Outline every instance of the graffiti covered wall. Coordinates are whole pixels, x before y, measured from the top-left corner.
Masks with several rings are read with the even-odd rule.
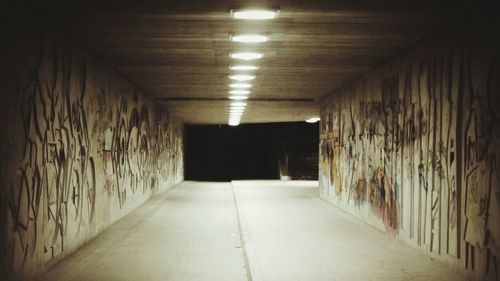
[[[396,57],[351,85],[326,97],[321,108],[320,157],[320,185],[322,197],[367,222],[459,268],[475,279],[500,280],[500,113],[500,56],[498,43],[489,41],[488,36],[462,35],[426,41]]]
[[[4,280],[29,278],[65,256],[96,235],[112,223],[135,208],[156,193],[162,191],[183,179],[183,168],[182,125],[171,118],[165,108],[155,105],[135,86],[109,68],[97,63],[95,58],[79,48],[73,43],[51,34],[34,32],[9,44],[1,66],[2,130],[0,173],[0,234],[2,238],[0,245],[0,279]]]

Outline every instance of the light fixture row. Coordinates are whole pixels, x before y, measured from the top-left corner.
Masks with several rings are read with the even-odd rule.
[[[249,63],[253,61],[262,59],[264,55],[259,52],[236,52],[234,53],[230,53],[230,58],[236,60],[244,61],[244,63],[230,66],[230,70],[237,72],[229,76],[230,81],[229,88],[229,98],[232,100],[229,112],[229,125],[234,126],[238,126],[245,111],[247,103],[243,101],[247,99],[251,91],[252,86],[251,82],[257,78],[254,74],[248,72],[257,70],[259,67]],[[276,18],[278,14],[278,11],[268,10],[239,10],[230,12],[234,19],[251,20],[268,20]],[[254,34],[230,35],[230,41],[245,44],[251,44],[267,42],[270,38],[270,35]]]

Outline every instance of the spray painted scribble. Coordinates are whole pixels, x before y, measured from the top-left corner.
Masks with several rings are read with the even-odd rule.
[[[31,80],[22,88],[20,104],[24,136],[22,142],[24,147],[21,164],[16,175],[9,185],[7,201],[18,243],[12,246],[11,266],[16,271],[21,269],[28,258],[33,255],[39,242],[38,236],[43,235],[51,238],[44,241],[43,250],[52,257],[64,250],[66,235],[76,235],[82,226],[92,220],[95,208],[96,184],[96,170],[94,158],[91,154],[92,146],[89,135],[86,110],[83,105],[86,94],[86,65],[84,60],[77,66],[72,65],[72,54],[68,50],[58,53],[52,48],[52,64],[46,70],[47,77],[43,78],[40,72],[44,52],[42,44],[38,65],[32,72]],[[45,224],[42,232],[38,227],[39,216],[43,216]],[[71,85],[71,77],[75,77],[77,82]]]
[[[48,35],[38,42],[38,56],[31,69],[24,70],[26,84],[18,86],[19,92],[10,94],[19,96],[19,114],[17,128],[21,155],[5,160],[11,165],[18,165],[15,175],[2,175],[1,182],[4,187],[2,191],[2,233],[5,243],[0,250],[2,261],[0,275],[15,278],[28,277],[47,264],[67,253],[67,244],[73,250],[80,244],[96,234],[96,225],[110,224],[116,215],[110,214],[110,208],[121,209],[131,200],[138,202],[174,183],[182,180],[182,126],[172,121],[165,109],[144,101],[143,95],[135,87],[119,77],[110,70],[97,65],[93,59],[66,41]]]
[[[420,53],[400,59],[407,63],[398,62],[397,66],[387,65],[349,87],[338,92],[326,99],[321,111],[320,182],[323,197],[353,212],[358,212],[369,222],[379,225],[361,209],[368,207],[373,215],[383,222],[387,231],[414,241],[418,245],[433,253],[447,255],[463,262],[464,267],[486,280],[499,280],[500,230],[499,206],[500,124],[498,116],[500,84],[500,65],[498,55],[491,46],[477,42],[477,46],[490,46],[479,50],[471,47],[457,47],[444,42],[432,53]]]
[[[121,99],[115,111],[114,124],[104,132],[104,146],[102,150],[104,163],[104,171],[106,176],[105,187],[109,194],[116,194],[120,208],[126,202],[127,192],[144,192],[148,190],[158,190],[159,184],[172,177],[178,177],[178,166],[173,163],[181,160],[181,142],[177,140],[170,140],[182,132],[178,129],[168,124],[159,124],[154,120],[150,120],[150,115],[146,107],[139,107],[135,104],[129,105],[127,100]],[[169,116],[157,109],[156,115],[168,120]]]

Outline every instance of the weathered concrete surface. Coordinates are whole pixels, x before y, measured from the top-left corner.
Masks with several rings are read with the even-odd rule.
[[[0,134],[0,280],[21,280],[30,278],[64,257],[102,231],[108,226],[146,201],[153,195],[163,191],[183,179],[182,125],[173,118],[164,107],[157,105],[136,86],[112,69],[103,65],[93,56],[68,39],[64,39],[51,32],[34,28],[29,31],[18,29],[2,46],[0,70]]]
[[[236,281],[243,280],[266,281],[291,280],[310,281],[336,280],[463,280],[445,266],[432,260],[422,252],[417,251],[335,208],[318,197],[317,182],[242,181],[232,183],[213,183],[185,182],[150,201],[117,223],[80,250],[53,268],[37,280],[199,280]],[[250,263],[250,271],[245,271],[245,259]],[[245,240],[240,242],[240,234]]]
[[[321,110],[320,179],[322,197],[371,224],[463,270],[478,280],[500,280],[500,165],[500,120],[497,115],[500,104],[500,43],[496,37],[474,27],[474,31],[451,33],[424,41],[393,58],[352,85],[334,93],[323,101]]]

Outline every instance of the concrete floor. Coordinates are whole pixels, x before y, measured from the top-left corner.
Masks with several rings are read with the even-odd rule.
[[[192,280],[237,281],[242,280],[265,281],[374,280],[463,280],[444,265],[432,260],[424,254],[351,217],[318,198],[317,182],[243,181],[231,183],[213,183],[185,182],[154,198],[111,227],[95,239],[41,276],[36,280],[170,280],[175,281]]]

